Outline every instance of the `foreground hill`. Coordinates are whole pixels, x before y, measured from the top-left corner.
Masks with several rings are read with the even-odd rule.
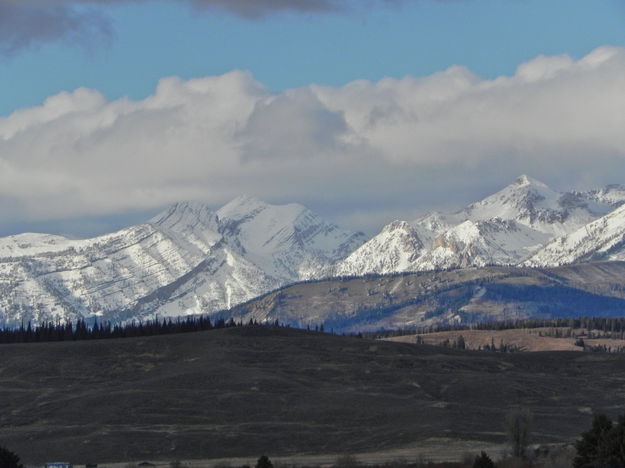
[[[224,312],[225,317],[234,317],[241,320],[278,321],[305,328],[322,325],[327,329],[343,332],[373,331],[383,329],[413,328],[441,324],[510,319],[597,316],[625,316],[625,262],[606,262],[572,265],[555,268],[526,268],[495,266],[489,267],[349,278],[337,278],[320,281],[295,284],[278,290]]]
[[[534,414],[535,441],[544,443],[570,441],[588,426],[593,410],[617,415],[625,410],[625,391],[621,382],[625,367],[625,356],[587,353],[514,353],[462,352],[427,346],[376,341],[286,329],[253,327],[134,339],[1,346],[3,359],[0,368],[0,441],[22,455],[27,464],[66,459],[75,463],[221,457],[371,451],[400,447],[436,437],[473,441],[477,451],[481,441],[503,442],[503,415],[515,404],[530,408]]]

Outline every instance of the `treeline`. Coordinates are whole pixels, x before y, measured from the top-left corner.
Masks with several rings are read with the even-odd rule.
[[[0,344],[88,340],[126,338],[193,332],[233,327],[254,326],[261,326],[257,321],[251,320],[247,323],[237,322],[232,318],[227,321],[222,317],[213,322],[210,318],[201,316],[183,318],[141,321],[135,321],[125,324],[100,323],[96,322],[92,325],[88,325],[86,321],[80,319],[76,322],[56,323],[45,323],[38,326],[32,326],[30,322],[17,328],[0,328]],[[276,321],[263,325],[280,326],[285,326]]]
[[[522,349],[515,345],[506,343],[501,340],[498,347],[491,337],[491,343],[479,346],[475,349],[479,351],[508,352],[518,352]],[[459,335],[457,339],[450,340],[449,338],[435,345],[453,349],[459,349],[461,350],[468,349],[465,339],[462,335]],[[415,340],[415,344],[427,344],[422,336],[417,336]]]
[[[564,337],[577,337],[575,330],[586,330],[586,338],[595,338],[625,339],[625,317],[614,317],[610,318],[600,317],[583,317],[579,318],[522,319],[477,322],[461,324],[442,324],[423,327],[415,327],[369,333],[363,334],[370,338],[382,338],[418,334],[426,334],[442,332],[473,330],[493,330],[497,331],[515,329],[527,329],[546,328],[553,329],[544,331],[545,336]]]

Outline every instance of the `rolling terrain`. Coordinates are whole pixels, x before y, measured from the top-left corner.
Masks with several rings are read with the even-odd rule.
[[[592,412],[601,411],[614,416],[625,411],[625,355],[562,352],[509,354],[451,350],[430,346],[367,340],[283,328],[249,327],[133,339],[4,345],[0,367],[0,440],[31,464],[54,460],[100,463],[145,460],[203,459],[223,457],[258,457],[262,452],[273,456],[303,454],[340,453],[391,450],[437,439],[460,441],[477,450],[485,444],[503,443],[504,414],[513,406],[529,407],[534,414],[533,441],[544,443],[572,441],[589,424]]]
[[[322,325],[337,332],[375,331],[381,329],[417,328],[429,325],[510,319],[594,316],[625,316],[625,262],[607,262],[572,265],[555,268],[524,268],[499,266],[389,275],[339,278],[294,284],[265,295],[224,312],[225,317],[234,317],[245,322],[251,320],[286,323],[303,328]]]
[[[567,351],[584,352],[584,347],[577,344],[579,338],[575,336],[566,336],[567,330],[561,328],[562,337],[553,336],[554,328],[536,328],[526,329],[514,328],[503,330],[470,330],[448,331],[391,337],[385,338],[385,340],[397,342],[412,343],[419,341],[425,344],[441,345],[457,343],[461,336],[467,349],[482,349],[493,344],[498,348],[503,344],[519,351],[537,352],[542,351]],[[605,338],[600,337],[590,338],[586,335],[586,330],[574,330],[581,338],[587,347],[605,346],[609,350],[616,350],[625,349],[625,339]]]

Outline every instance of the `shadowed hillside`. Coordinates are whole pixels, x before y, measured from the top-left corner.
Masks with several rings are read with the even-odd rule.
[[[399,274],[394,275],[339,278],[296,284],[275,291],[236,307],[221,314],[227,318],[234,317],[245,322],[251,318],[260,321],[279,321],[303,328],[323,324],[325,328],[340,332],[374,331],[384,329],[415,328],[439,324],[511,319],[595,316],[625,316],[625,262],[605,262],[544,269],[493,266],[489,267]]]
[[[272,455],[357,452],[399,447],[433,437],[502,442],[504,413],[513,405],[529,406],[535,415],[535,434],[538,442],[566,441],[576,437],[589,423],[593,410],[615,415],[625,409],[625,356],[576,353],[522,353],[514,354],[462,352],[426,346],[375,341],[286,329],[251,327],[184,334],[115,340],[7,345],[1,346],[0,383],[0,440],[30,463],[63,459],[76,463],[137,460],[253,456],[270,451]]]

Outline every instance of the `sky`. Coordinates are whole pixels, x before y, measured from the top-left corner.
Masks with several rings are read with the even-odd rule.
[[[498,190],[524,172],[558,189],[584,188],[625,182],[625,1],[616,0],[57,0],[0,0],[0,236],[33,230],[81,237],[103,233],[145,220],[180,199],[204,201],[217,208],[238,195],[247,194],[274,203],[299,202],[338,224],[372,233],[394,219],[410,219],[429,210],[456,209]]]

